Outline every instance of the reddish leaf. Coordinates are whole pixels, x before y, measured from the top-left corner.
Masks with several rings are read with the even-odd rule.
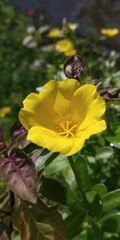
[[[33,163],[25,153],[21,150],[16,148],[12,150],[10,156],[7,158],[2,158],[0,161],[0,174],[1,174],[9,189],[12,191],[21,198],[25,200],[29,201],[33,203],[36,203],[37,199],[37,197],[35,189],[36,176],[35,167]]]
[[[64,223],[61,216],[54,208],[48,207],[41,201],[39,200],[37,204],[35,205],[28,205],[22,201],[23,202],[18,201],[12,213],[12,220],[13,224],[18,230],[20,234],[21,240],[67,240],[66,231]]]
[[[116,100],[114,101],[119,100],[120,100],[120,87],[109,87],[107,88],[103,88],[98,90],[99,94],[106,100]]]
[[[10,134],[11,138],[14,142],[15,139],[19,139],[20,138],[26,134],[26,131],[23,127],[19,122],[17,122],[11,127]]]

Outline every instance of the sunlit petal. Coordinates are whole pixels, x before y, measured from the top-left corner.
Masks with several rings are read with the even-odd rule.
[[[71,113],[73,117],[74,121],[76,121],[78,125],[79,125],[81,129],[85,129],[86,128],[101,118],[101,117],[105,111],[105,102],[102,98],[97,92],[96,86],[88,84],[87,84],[83,86],[82,86],[75,92],[71,106]],[[98,107],[99,105],[99,109]]]
[[[73,143],[73,140],[69,138],[70,139],[67,139],[62,137],[54,131],[44,128],[40,126],[35,126],[31,128],[28,133],[27,139],[40,146],[44,146],[44,148],[46,148],[53,152],[59,152],[63,154],[67,155],[72,147]]]
[[[66,79],[68,80],[64,80],[64,84],[63,85],[63,81],[58,81],[52,80],[45,85],[40,93],[40,100],[44,105],[52,114],[57,113],[61,115],[66,115],[70,114],[70,110],[71,102],[74,93],[80,86],[79,82],[74,79]]]

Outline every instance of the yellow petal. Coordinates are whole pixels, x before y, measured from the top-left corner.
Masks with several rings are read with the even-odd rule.
[[[35,115],[31,112],[27,111],[26,109],[22,108],[19,113],[19,120],[26,130],[28,131],[32,126],[37,125],[39,124],[37,123]]]
[[[59,81],[52,80],[45,85],[39,95],[40,96],[40,100],[44,105],[48,111],[49,112],[54,115],[56,113],[60,115],[65,116],[70,114],[70,110],[71,102],[74,92],[80,87],[80,85],[78,81],[74,79],[69,79],[65,80]]]
[[[28,130],[32,127],[36,125],[40,125],[44,127],[52,130],[57,131],[57,127],[55,118],[53,118],[42,104],[39,105],[40,109],[34,113],[34,114],[30,112],[25,109],[21,109],[21,111],[19,113],[19,119],[22,124],[26,130]]]
[[[56,130],[56,124],[55,119],[52,115],[49,108],[47,109],[40,100],[40,96],[38,94],[30,93],[26,98],[23,103],[24,104],[24,108],[21,109],[19,113],[19,119],[22,124],[25,128],[27,130],[33,126],[36,125],[43,125],[44,127]]]
[[[73,145],[71,148],[71,149],[67,155],[72,155],[77,152],[81,150],[84,144],[86,139],[89,139],[90,136],[100,132],[106,129],[106,124],[104,120],[102,120],[95,123],[95,124],[86,129],[82,131],[77,132]]]
[[[20,110],[19,115],[19,119],[22,124],[25,128],[27,130],[32,126],[35,124],[38,124],[36,118],[36,111],[39,107],[39,95],[34,93],[32,93],[28,95],[23,102],[23,108]]]
[[[73,139],[67,139],[63,137],[62,137],[54,131],[44,128],[40,126],[33,126],[29,131],[27,137],[27,139],[31,141],[39,146],[46,148],[53,152],[61,152],[59,153],[67,155],[72,147],[73,143]]]
[[[106,128],[106,125],[104,120],[101,120],[89,128],[85,131],[81,131],[77,137],[73,138],[65,138],[60,136],[55,132],[39,126],[32,127],[29,131],[28,134],[27,139],[31,141],[39,146],[46,148],[53,152],[59,152],[67,156],[73,155],[75,153],[81,150],[84,144],[85,140],[89,138],[92,135],[100,132]]]
[[[27,108],[27,110],[33,113],[35,113],[37,108],[39,107],[39,95],[34,93],[32,93],[28,95],[23,102],[23,103],[24,108]]]
[[[99,133],[106,129],[106,124],[105,120],[101,120],[94,122],[92,125],[83,130],[78,129],[80,130],[79,131],[78,136],[85,137],[83,138],[87,139],[92,135]]]
[[[73,117],[74,121],[76,121],[79,126],[81,130],[86,128],[101,118],[101,117],[105,111],[105,102],[102,98],[97,92],[96,86],[87,84],[78,89],[75,93],[73,97],[72,105],[71,110],[71,114]]]
[[[64,83],[63,85],[61,80],[61,82],[53,80],[52,80],[45,85],[42,89],[42,91],[38,94],[36,94],[32,93],[27,96],[23,103],[24,106],[19,113],[19,119],[22,124],[26,129],[27,130],[31,127],[35,125],[40,125],[49,129],[57,131],[56,130],[57,127],[56,122],[56,116],[59,115],[65,116],[70,114],[70,108],[71,100],[73,96],[74,92],[80,85],[78,81],[73,79],[71,81],[71,79],[68,81],[63,79]]]

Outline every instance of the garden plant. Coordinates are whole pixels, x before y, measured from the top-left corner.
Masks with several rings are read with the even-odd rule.
[[[1,74],[0,91],[1,98],[0,107],[0,240],[116,240],[120,239],[120,119],[120,88],[119,53],[115,50],[108,48],[105,44],[107,39],[116,37],[120,29],[102,29],[98,34],[94,29],[93,41],[80,35],[80,26],[76,23],[71,23],[64,19],[60,27],[53,27],[48,24],[41,12],[32,10],[25,16],[16,13],[12,7],[8,7],[1,0],[0,5],[0,45],[1,49],[0,58],[0,70]]]

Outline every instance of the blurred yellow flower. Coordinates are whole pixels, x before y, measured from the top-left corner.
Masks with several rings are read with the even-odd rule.
[[[62,52],[66,55],[64,56],[70,56],[75,54],[76,52],[77,51],[73,48],[73,44],[71,40],[63,39],[64,40],[60,40],[56,42],[54,46],[56,47],[54,48],[60,52]]]
[[[117,33],[118,35],[120,31],[118,30],[120,29],[114,28],[103,29],[105,28],[101,29],[101,33],[107,37],[113,37],[117,35]]]
[[[68,25],[69,29],[73,31],[77,29],[78,28],[78,24],[76,23],[68,23]]]
[[[68,51],[64,52],[65,56],[69,56],[68,57],[73,55],[76,54],[76,49],[72,48],[74,49],[69,49]]]
[[[5,116],[11,112],[11,107],[7,106],[0,108],[0,117],[2,118],[7,117]]]
[[[39,94],[32,93],[27,96],[23,103],[24,104],[23,108],[19,111],[19,119],[22,124],[28,132],[27,139],[31,141],[39,146],[46,148],[53,152],[58,152],[67,156],[71,155],[79,151],[83,147],[85,140],[89,138],[92,135],[100,132],[106,129],[106,123],[101,118],[105,111],[105,102],[102,98],[97,92],[96,86],[88,84],[81,86],[77,80],[73,79],[65,79],[67,80],[58,81],[52,80],[45,84],[41,90]]]
[[[60,69],[64,69],[64,64],[60,64],[59,67]]]
[[[52,38],[57,37],[61,37],[62,35],[62,31],[58,28],[53,28],[49,31],[48,36],[50,37],[54,37]]]

